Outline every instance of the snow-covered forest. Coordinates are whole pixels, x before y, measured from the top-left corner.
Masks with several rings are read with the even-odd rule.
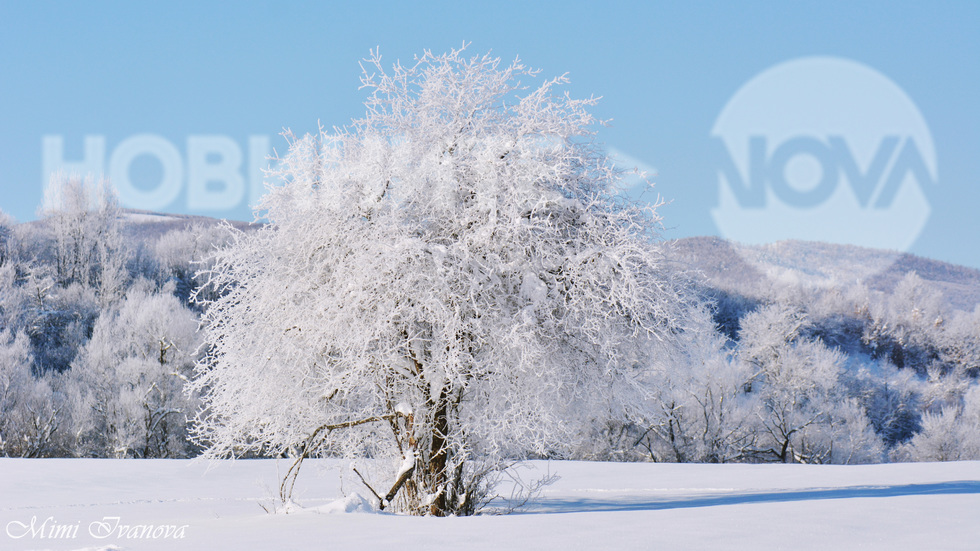
[[[19,224],[0,213],[0,455],[16,457],[180,458],[198,456],[381,458],[383,467],[355,474],[380,502],[410,512],[469,514],[477,511],[499,471],[516,460],[554,458],[614,461],[837,464],[980,459],[980,308],[949,293],[977,294],[976,283],[943,288],[911,269],[886,286],[851,277],[847,258],[816,279],[771,270],[753,273],[749,256],[730,255],[718,240],[667,243],[656,238],[657,206],[631,204],[615,194],[619,174],[590,139],[591,102],[558,96],[561,78],[527,92],[513,83],[518,76],[534,77],[522,65],[453,55],[367,79],[369,116],[343,133],[295,138],[262,208],[267,223],[248,226],[122,210],[109,183],[66,175],[53,181],[37,221]],[[510,105],[500,100],[520,90],[523,96]]]
[[[188,439],[187,421],[198,406],[198,398],[184,389],[199,354],[200,340],[198,333],[200,311],[189,299],[196,287],[192,274],[201,266],[193,263],[229,238],[215,221],[122,211],[108,183],[66,176],[53,183],[38,221],[16,224],[7,217],[0,219],[0,453],[10,457],[188,457],[198,452]]]

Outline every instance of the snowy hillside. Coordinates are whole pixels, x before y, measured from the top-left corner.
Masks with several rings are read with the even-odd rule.
[[[819,242],[786,241],[754,246],[739,244],[716,237],[705,236],[680,239],[675,242],[674,259],[686,267],[703,273],[713,287],[753,297],[763,291],[761,287],[780,281],[819,287],[845,286],[861,283],[874,290],[890,294],[905,275],[913,270],[930,288],[939,292],[949,308],[971,312],[980,301],[980,270],[898,252]]]
[[[976,549],[980,528],[975,516],[980,507],[980,462],[925,463],[860,466],[641,464],[569,462],[534,462],[523,468],[523,478],[538,477],[550,472],[561,476],[528,511],[519,514],[438,519],[400,516],[370,512],[355,498],[342,498],[364,488],[339,486],[339,464],[329,460],[312,461],[304,468],[301,494],[289,514],[272,512],[279,474],[289,465],[271,460],[244,460],[212,466],[187,460],[35,460],[1,459],[0,464],[0,550],[52,549],[196,550],[341,549],[378,550],[455,549]]]

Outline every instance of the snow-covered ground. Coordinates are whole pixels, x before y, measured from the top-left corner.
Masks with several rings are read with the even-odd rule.
[[[338,463],[312,460],[305,465],[294,497],[303,508],[272,514],[279,476],[289,464],[272,460],[244,460],[216,464],[176,460],[0,459],[0,550],[52,549],[203,550],[376,549],[380,550],[451,549],[980,549],[980,462],[931,463],[860,466],[632,464],[569,462],[533,462],[524,479],[552,472],[562,478],[547,488],[539,501],[523,513],[463,518],[417,518],[367,512],[344,493],[364,492],[362,488],[341,487]]]

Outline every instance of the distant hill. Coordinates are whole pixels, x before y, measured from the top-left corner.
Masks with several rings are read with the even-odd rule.
[[[755,246],[743,245],[715,237],[692,237],[675,241],[672,253],[673,260],[688,269],[702,273],[711,287],[748,296],[759,296],[766,287],[779,280],[796,282],[819,287],[830,287],[864,283],[868,288],[889,293],[906,274],[912,271],[942,294],[949,308],[970,311],[980,304],[980,270],[970,268],[899,252],[817,242],[787,241]]]
[[[139,240],[147,240],[156,239],[169,231],[178,230],[184,230],[196,225],[205,227],[220,224],[223,220],[202,216],[179,214],[163,213],[133,209],[122,209],[124,225],[123,232],[127,238]],[[233,220],[226,221],[238,229],[243,230],[259,227],[259,224]]]
[[[135,241],[154,241],[163,235],[174,230],[184,230],[194,226],[210,227],[225,222],[224,220],[203,216],[154,212],[145,210],[131,209],[121,209],[122,233],[127,239]],[[241,230],[260,227],[260,224],[234,220],[227,220],[229,224]],[[35,220],[23,223],[29,227],[42,227],[46,224],[44,220]]]

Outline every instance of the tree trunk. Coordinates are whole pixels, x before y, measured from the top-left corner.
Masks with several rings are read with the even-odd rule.
[[[448,451],[446,447],[446,440],[449,432],[448,403],[444,389],[440,395],[434,414],[432,429],[431,449],[427,469],[427,474],[432,488],[437,494],[430,504],[429,513],[434,516],[445,516],[449,513],[446,503]]]

